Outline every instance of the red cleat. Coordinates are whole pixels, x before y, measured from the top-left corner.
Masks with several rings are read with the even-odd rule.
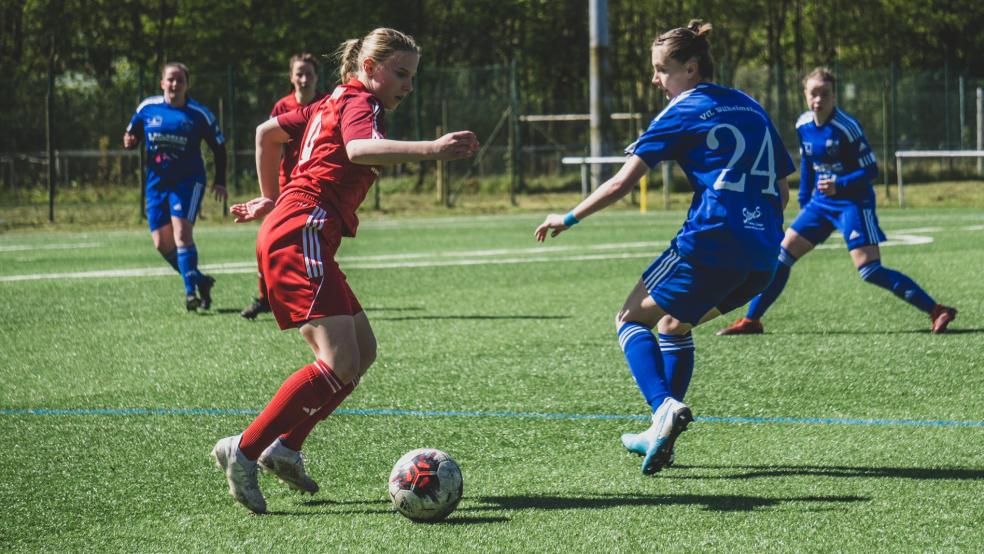
[[[945,332],[949,323],[956,319],[957,309],[939,304],[937,304],[930,313],[930,317],[932,322],[932,333],[936,334],[940,334]]]
[[[720,330],[716,333],[718,336],[731,335],[760,334],[764,333],[764,329],[762,323],[758,320],[751,319],[746,317],[743,317],[738,319],[735,323],[730,326]]]

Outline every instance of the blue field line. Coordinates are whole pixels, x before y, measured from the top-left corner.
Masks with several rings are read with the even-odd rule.
[[[762,417],[736,417],[698,416],[695,421],[719,423],[778,424],[881,426],[911,426],[984,428],[984,421],[936,420],[832,418]],[[563,420],[649,420],[649,416],[635,415],[513,412],[449,411],[381,409],[339,409],[335,413],[342,415],[389,416],[520,418]],[[205,415],[214,416],[237,415],[256,415],[260,411],[252,409],[189,408],[185,409],[141,408],[107,409],[0,409],[0,415],[100,415],[121,416],[144,415]]]

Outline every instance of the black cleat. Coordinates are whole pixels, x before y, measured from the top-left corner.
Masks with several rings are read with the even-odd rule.
[[[209,310],[212,302],[211,292],[216,280],[212,277],[208,275],[202,275],[202,276],[197,286],[201,297],[200,307],[205,310]]]
[[[252,303],[241,311],[240,315],[244,318],[252,320],[256,318],[258,314],[271,312],[271,309],[268,300],[265,298],[254,299]]]
[[[201,305],[201,300],[197,296],[192,294],[186,296],[186,307],[187,311],[191,312],[195,312]]]

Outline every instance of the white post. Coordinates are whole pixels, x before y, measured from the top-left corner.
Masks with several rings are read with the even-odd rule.
[[[670,192],[672,177],[672,169],[669,161],[661,162],[663,189],[663,206],[664,210],[668,210],[670,206]]]
[[[902,175],[902,157],[896,153],[896,170],[897,174],[898,196],[899,207],[901,208],[904,207],[903,176]]]
[[[586,198],[589,194],[590,190],[589,177],[589,168],[588,164],[582,161],[581,166],[581,187],[582,197]]]
[[[976,90],[976,146],[978,151],[984,150],[984,89],[978,87]],[[984,158],[977,158],[977,170],[979,174],[984,174]]]
[[[608,7],[607,0],[589,0],[589,46],[590,50],[589,69],[590,133],[590,154],[593,158],[607,155],[607,128],[611,125],[606,110],[607,106],[606,97],[607,89],[606,85],[609,41],[608,28]],[[601,185],[605,172],[603,164],[592,164],[591,171],[592,182],[590,186],[592,190]]]

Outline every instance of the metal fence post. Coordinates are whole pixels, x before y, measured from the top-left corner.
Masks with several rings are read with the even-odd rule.
[[[516,193],[524,191],[524,183],[522,169],[522,145],[519,121],[520,112],[519,103],[519,95],[517,79],[517,63],[515,58],[510,61],[509,76],[510,124],[510,186],[510,198],[512,205],[516,205]]]
[[[965,86],[965,77],[961,74],[958,79],[959,105],[959,149],[965,149],[966,117],[965,113],[966,109]]]
[[[944,140],[944,148],[948,149],[952,147],[951,138],[951,129],[949,115],[950,100],[949,96],[950,90],[949,67],[949,60],[944,58],[944,84],[943,104]]]
[[[890,103],[889,107],[890,113],[890,131],[891,145],[890,152],[896,152],[898,149],[898,136],[897,113],[897,86],[896,67],[894,61],[890,65],[890,73],[889,77],[890,89]],[[886,167],[889,163],[889,159],[885,159]]]
[[[238,144],[238,140],[236,136],[235,111],[235,97],[234,68],[232,64],[228,64],[228,71],[229,116],[229,136],[228,145],[230,155],[226,158],[231,160],[231,183],[234,191],[238,191],[238,168],[236,150]],[[223,201],[223,215],[228,215],[227,201]]]
[[[884,82],[882,93],[882,141],[883,145],[882,152],[882,156],[886,165],[889,163],[889,111],[888,107],[889,101],[889,93],[888,82]],[[890,180],[889,173],[886,167],[883,173],[886,200],[890,199]]]
[[[54,75],[53,60],[49,60],[45,115],[46,139],[47,165],[47,174],[49,194],[49,222],[54,222],[54,213],[55,193],[56,189],[55,178],[56,161],[54,149],[53,124],[54,116]]]
[[[984,150],[984,90],[979,86],[976,90],[976,146],[977,150]],[[977,162],[977,170],[978,174],[984,174],[984,159],[978,157]]]
[[[904,207],[904,194],[903,187],[902,164],[902,158],[896,155],[897,187],[898,185],[898,202],[900,208]]]
[[[446,192],[445,162],[438,160],[436,162],[435,184],[436,192],[436,200],[440,205],[445,206],[447,201],[448,195]],[[438,125],[435,130],[435,135],[439,137],[443,135],[444,127]]]
[[[146,169],[146,144],[138,144],[139,159],[137,171],[137,181],[140,192],[140,204],[137,209],[141,219],[146,220],[146,185],[145,181]],[[145,68],[141,65],[138,71],[138,86],[136,102],[137,107],[141,103],[144,90],[145,78]]]

